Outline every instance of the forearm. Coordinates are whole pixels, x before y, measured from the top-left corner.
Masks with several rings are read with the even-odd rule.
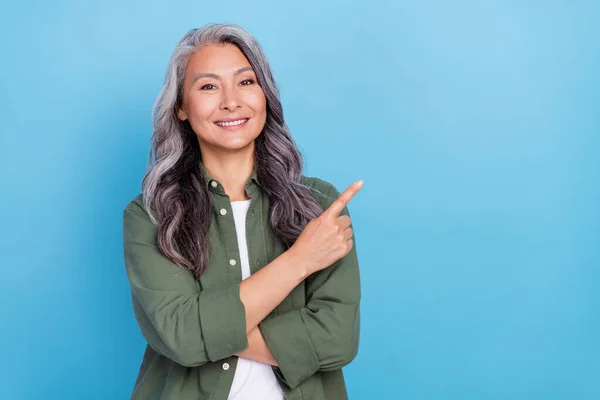
[[[288,296],[290,292],[308,276],[308,269],[301,264],[301,260],[297,258],[290,252],[286,251],[271,262],[249,277],[240,283],[240,298],[245,307],[246,321],[246,332],[249,333],[278,305]]]
[[[239,353],[235,353],[235,355],[246,358],[258,361],[269,365],[278,366],[277,362],[276,362],[266,344],[258,326],[248,333],[248,341],[249,347]]]

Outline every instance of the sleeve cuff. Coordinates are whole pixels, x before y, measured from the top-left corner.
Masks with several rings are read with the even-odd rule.
[[[275,370],[289,387],[293,388],[312,375],[319,370],[320,365],[316,352],[303,321],[301,314],[301,309],[295,309],[288,312],[279,314],[272,314],[266,317],[260,324],[260,329],[268,348],[279,366]]]
[[[199,313],[201,321],[202,332],[208,357],[213,362],[229,357],[247,348],[248,344],[246,329],[246,318],[244,306],[240,298],[239,283],[232,282],[228,284],[202,290],[199,301]]]

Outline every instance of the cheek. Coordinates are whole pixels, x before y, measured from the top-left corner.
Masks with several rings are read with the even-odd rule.
[[[266,99],[261,89],[257,89],[259,90],[253,91],[248,93],[248,96],[246,102],[255,112],[262,112],[266,110]]]
[[[191,96],[188,100],[188,108],[191,113],[193,118],[198,119],[202,119],[209,118],[212,114],[214,110],[218,105],[218,101],[217,101],[215,96]]]

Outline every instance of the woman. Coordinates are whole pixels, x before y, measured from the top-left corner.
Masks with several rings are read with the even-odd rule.
[[[170,60],[164,85],[153,109],[154,133],[152,139],[149,167],[142,184],[142,192],[124,208],[124,252],[135,317],[148,343],[131,399],[254,399],[347,399],[342,367],[351,362],[358,352],[360,287],[358,261],[347,203],[363,184],[357,181],[342,194],[329,182],[300,174],[304,163],[285,123],[278,91],[265,55],[253,37],[236,25],[213,24],[188,32],[179,43]]]

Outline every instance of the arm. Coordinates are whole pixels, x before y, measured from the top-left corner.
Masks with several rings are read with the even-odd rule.
[[[278,365],[271,353],[265,342],[259,327],[255,327],[248,335],[248,339],[249,347],[241,352],[234,354],[241,357],[252,359],[270,365],[276,366]]]
[[[306,280],[306,293],[307,301],[305,307],[282,313],[273,313],[266,317],[260,325],[264,339],[278,365],[277,373],[292,388],[319,370],[327,371],[341,368],[351,362],[357,356],[359,340],[360,310],[360,282],[355,236],[354,245],[348,254],[328,267],[309,276]],[[331,202],[341,195],[333,186],[330,192]],[[346,206],[340,215],[350,215]]]
[[[239,283],[240,298],[245,307],[246,331],[248,333],[255,329],[260,322],[278,305],[288,296],[290,292],[304,280],[308,274],[308,268],[302,268],[301,264],[294,262],[290,253],[284,252],[270,263]]]
[[[303,279],[298,269],[290,268],[289,259],[283,254],[243,283],[231,282],[199,291],[196,281],[191,274],[161,254],[157,245],[157,229],[141,205],[135,201],[128,204],[123,213],[123,233],[125,265],[131,289],[134,314],[143,335],[151,347],[161,354],[182,365],[191,367],[226,358],[247,348],[249,344],[247,334]],[[275,286],[278,290],[267,292],[265,286]]]

